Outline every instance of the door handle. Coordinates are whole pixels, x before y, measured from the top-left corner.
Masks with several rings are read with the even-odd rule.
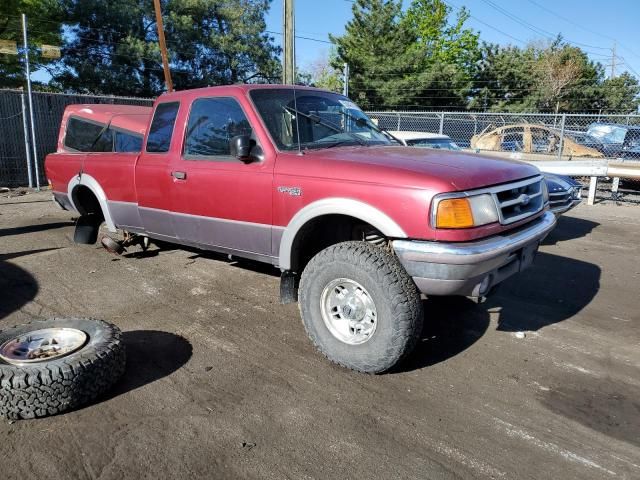
[[[186,172],[178,171],[174,171],[170,174],[175,178],[181,180],[185,180],[187,176]]]

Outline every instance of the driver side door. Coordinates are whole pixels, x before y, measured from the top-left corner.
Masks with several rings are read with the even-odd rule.
[[[174,156],[171,168],[173,179],[172,197],[173,223],[177,237],[185,242],[208,248],[239,251],[241,256],[258,257],[271,255],[272,196],[273,164],[264,158],[256,158],[246,163],[231,155],[229,140],[238,135],[249,135],[256,141],[251,124],[239,102],[234,97],[198,97],[192,102],[184,134],[182,154]]]

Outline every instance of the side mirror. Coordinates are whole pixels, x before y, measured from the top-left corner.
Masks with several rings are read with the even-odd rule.
[[[241,160],[247,162],[252,160],[251,152],[252,148],[256,145],[256,142],[247,135],[239,135],[231,138],[230,143],[230,151],[231,155]]]

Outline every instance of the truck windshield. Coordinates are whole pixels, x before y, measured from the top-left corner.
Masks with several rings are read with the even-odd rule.
[[[391,140],[364,114],[360,108],[346,97],[332,93],[305,89],[277,88],[255,90],[251,91],[250,95],[274,142],[282,150],[325,148],[341,145],[361,145],[390,144]]]

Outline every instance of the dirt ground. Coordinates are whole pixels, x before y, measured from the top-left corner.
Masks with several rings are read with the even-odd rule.
[[[271,269],[255,264],[230,262],[222,256],[164,246],[142,253],[136,247],[119,259],[97,246],[74,246],[72,215],[55,207],[46,191],[13,198],[0,198],[0,327],[52,316],[93,316],[118,324],[125,333],[129,361],[125,377],[108,397],[79,410],[46,419],[0,423],[0,470],[5,478],[272,478],[363,479],[380,478],[631,479],[640,477],[640,206],[582,205],[562,218],[529,271],[512,279],[483,305],[466,300],[425,300],[425,331],[418,349],[398,372],[380,376],[357,374],[329,364],[308,342],[295,305],[278,304],[278,277]]]

